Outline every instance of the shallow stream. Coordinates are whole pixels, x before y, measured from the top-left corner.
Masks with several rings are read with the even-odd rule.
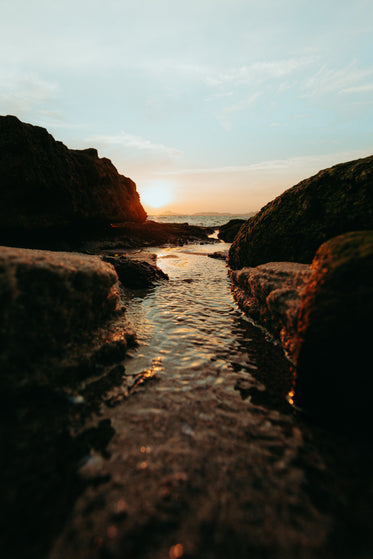
[[[295,418],[285,398],[291,384],[289,364],[280,350],[242,314],[233,301],[225,262],[208,257],[209,252],[227,249],[227,244],[155,249],[158,265],[170,277],[145,292],[125,292],[126,317],[137,333],[139,347],[124,361],[127,385],[112,390],[97,419],[111,426],[112,434],[106,453],[92,452],[80,469],[80,476],[88,484],[77,500],[63,531],[53,545],[49,559],[86,558],[217,559],[276,558],[362,557],[371,544],[370,531],[364,520],[372,502],[356,505],[359,483],[369,477],[367,455],[350,445],[347,464],[340,460],[346,449],[336,438],[322,435]],[[351,465],[366,464],[351,478]],[[355,521],[344,512],[355,504]]]
[[[186,391],[193,390],[199,386],[213,386],[224,382],[224,376],[239,370],[244,371],[247,380],[257,384],[250,372],[257,369],[254,359],[248,356],[250,338],[247,330],[248,322],[233,301],[225,262],[207,256],[214,251],[214,245],[196,245],[188,247],[156,249],[158,266],[169,275],[170,280],[161,282],[147,294],[129,296],[126,302],[127,317],[137,334],[140,347],[131,363],[126,364],[127,374],[140,372],[147,369],[165,377],[159,390]],[[228,249],[229,244],[221,243],[215,247],[222,251]]]

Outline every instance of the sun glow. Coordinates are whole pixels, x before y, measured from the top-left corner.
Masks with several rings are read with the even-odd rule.
[[[170,185],[162,181],[157,181],[139,188],[141,202],[146,206],[157,209],[165,206],[170,203],[173,199],[173,195],[172,190]]]

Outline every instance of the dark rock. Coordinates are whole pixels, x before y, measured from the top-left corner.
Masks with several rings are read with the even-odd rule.
[[[70,150],[62,143],[57,141],[43,128],[23,123],[13,116],[1,116],[0,121],[0,172],[1,180],[0,203],[0,227],[5,230],[63,228],[94,223],[99,224],[107,224],[124,221],[145,221],[146,214],[140,202],[135,183],[130,179],[119,174],[109,159],[98,157],[97,150],[92,148],[83,150]]]
[[[218,238],[226,242],[232,242],[243,224],[245,223],[245,219],[231,219],[229,222],[223,225],[219,228]]]
[[[313,273],[303,295],[299,314],[295,361],[296,366],[295,403],[315,415],[336,415],[338,421],[352,422],[363,414],[370,417],[373,404],[373,382],[371,372],[371,341],[373,306],[373,231],[355,232],[333,238],[320,247],[312,264]]]
[[[214,252],[207,255],[207,256],[211,258],[225,260],[223,261],[227,261],[228,255],[228,251],[216,251]]]
[[[129,249],[153,246],[180,246],[190,243],[218,243],[217,239],[208,238],[214,229],[177,223],[170,224],[160,223],[148,220],[143,223],[129,222],[108,225],[98,224],[90,224],[56,228],[31,230],[10,228],[6,230],[0,226],[0,242],[4,245],[49,250],[86,252],[91,254],[114,253]]]
[[[111,316],[116,308],[119,300],[118,290],[115,285],[118,278],[114,268],[97,257],[82,255],[0,247],[0,363],[2,372],[9,368],[22,369],[21,365],[39,361],[43,356],[59,350],[73,340],[80,339]]]
[[[98,349],[94,355],[94,361],[100,364],[108,365],[116,363],[124,359],[126,355],[127,349],[127,343],[125,339],[121,339],[105,343]]]
[[[175,246],[181,246],[188,243],[213,243],[217,241],[208,237],[214,232],[213,228],[194,226],[184,223],[161,223],[150,220],[147,220],[143,223],[137,223],[129,222],[116,224],[106,237],[106,247],[109,248],[108,241],[119,246],[128,248],[135,247],[158,246],[170,245]]]
[[[233,284],[232,289],[233,295],[238,304],[251,319],[267,329],[275,339],[279,339],[287,353],[291,356],[294,350],[294,338],[297,327],[297,318],[300,305],[301,295],[311,275],[310,266],[305,264],[282,262],[272,262],[253,268],[244,268],[240,270],[235,270],[230,272]]]
[[[322,243],[335,236],[350,231],[373,229],[373,156],[337,165],[323,171],[291,188],[268,204],[257,214],[245,223],[237,235],[230,249],[229,262],[231,268],[237,269],[247,266],[253,266],[274,261],[289,261],[305,263],[311,262],[317,249]]]
[[[160,280],[168,279],[168,275],[155,265],[145,261],[128,257],[124,255],[118,256],[104,256],[103,260],[113,265],[122,284],[126,287],[134,289],[139,289],[151,287],[156,282]]]

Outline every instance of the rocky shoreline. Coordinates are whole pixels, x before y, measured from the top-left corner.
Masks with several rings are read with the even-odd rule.
[[[109,160],[100,159],[95,149],[70,150],[42,129],[21,123],[16,117],[0,117],[0,172],[4,180],[0,198],[0,338],[1,487],[3,520],[1,550],[7,557],[34,558],[64,556],[65,545],[73,547],[79,533],[90,533],[89,522],[101,523],[100,510],[110,515],[91,538],[90,548],[82,548],[77,557],[116,558],[126,549],[135,557],[152,557],[152,543],[163,556],[210,557],[239,557],[241,550],[259,557],[317,557],[324,549],[326,558],[347,557],[339,536],[345,525],[349,540],[346,550],[356,549],[356,558],[368,557],[373,548],[370,539],[371,498],[367,497],[373,453],[366,431],[373,402],[369,370],[372,301],[373,243],[373,157],[328,169],[290,189],[245,223],[231,222],[221,229],[221,237],[233,242],[228,258],[234,298],[255,324],[263,326],[277,342],[273,353],[263,346],[266,377],[251,371],[268,389],[254,388],[243,379],[230,377],[230,389],[214,403],[198,399],[186,403],[183,393],[168,404],[163,393],[151,389],[154,379],[148,371],[134,376],[126,373],[124,362],[138,342],[126,318],[124,302],[126,289],[140,294],[169,279],[143,247],[179,245],[191,242],[210,243],[212,230],[180,224],[161,224],[147,220],[132,180],[119,175]],[[115,408],[125,401],[123,415],[134,435],[123,438],[114,460],[108,450],[116,429],[102,410]],[[293,372],[295,383],[288,399],[322,427],[310,427],[292,413],[282,394]],[[88,497],[72,524],[75,530],[58,540],[64,525],[69,526],[74,506],[85,491]],[[188,525],[195,527],[189,552],[170,538],[180,528],[188,545]],[[135,515],[125,501],[115,459],[124,473]],[[263,406],[263,416],[251,416],[248,424],[246,399]],[[150,438],[155,447],[153,472],[147,476],[151,448],[146,442]],[[148,383],[149,388],[142,400],[136,400],[137,390]],[[338,538],[329,527],[337,517]],[[226,260],[227,254],[219,251],[209,256]],[[197,443],[203,429],[208,445]],[[116,538],[119,527],[124,535],[119,544]],[[164,413],[154,414],[155,403]],[[253,327],[251,334],[263,343]],[[106,491],[114,500],[108,504]],[[283,358],[282,347],[291,363]]]
[[[343,424],[351,409],[358,425],[368,417],[373,404],[371,379],[367,371],[370,323],[370,316],[373,310],[373,291],[371,279],[373,268],[373,156],[327,169],[293,187],[270,203],[241,227],[231,246],[228,259],[233,283],[233,293],[239,305],[255,321],[264,326],[281,344],[294,365],[294,389],[289,397],[297,407],[328,422]],[[351,397],[351,374],[358,378],[364,392],[354,401]]]

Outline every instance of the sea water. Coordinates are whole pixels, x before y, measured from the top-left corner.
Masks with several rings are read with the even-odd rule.
[[[242,219],[246,220],[253,216],[254,212],[246,214],[215,214],[211,213],[207,214],[202,214],[158,215],[149,215],[147,219],[163,223],[187,223],[194,226],[213,227],[218,227],[225,224],[232,219]]]
[[[175,390],[179,378],[181,388],[186,389],[187,379],[198,384],[208,382],[215,383],[222,370],[232,370],[238,362],[247,370],[256,366],[247,362],[247,351],[242,352],[242,346],[246,343],[247,331],[245,318],[233,300],[226,261],[208,257],[214,251],[229,251],[230,244],[221,242],[214,244],[193,244],[180,247],[156,248],[148,249],[157,255],[157,264],[169,277],[169,281],[161,281],[151,290],[137,294],[132,292],[126,301],[127,317],[137,333],[140,346],[135,358],[126,368],[139,370],[143,367],[150,369],[155,362],[157,371],[173,376]],[[173,215],[171,216],[150,216],[149,219],[165,222],[186,222],[190,224],[211,227],[218,227],[229,220],[229,216],[219,215]]]

